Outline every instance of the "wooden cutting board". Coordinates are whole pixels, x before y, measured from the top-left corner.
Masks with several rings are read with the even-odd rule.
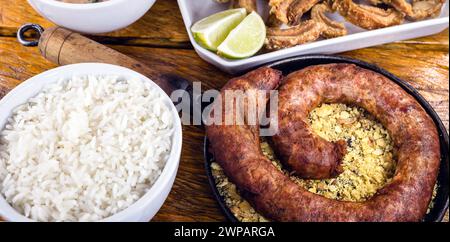
[[[93,38],[107,44],[114,49],[133,57],[161,72],[178,74],[193,81],[201,81],[204,88],[220,88],[231,77],[199,58],[189,43],[176,0],[158,0],[154,7],[139,21],[126,29],[105,35],[93,36]],[[419,90],[437,111],[448,130],[449,121],[449,34],[448,30],[433,36],[399,42],[343,53],[341,55],[357,58],[378,65],[403,79]],[[183,151],[179,171],[172,191],[162,208],[153,220],[158,221],[221,221],[225,219],[211,193],[203,167],[203,141],[204,131],[201,127],[183,126]],[[19,45],[15,39],[15,32],[20,25],[31,22],[48,27],[53,25],[36,14],[25,0],[0,0],[0,98],[21,82],[32,76],[56,66],[41,57],[37,48],[29,48]]]

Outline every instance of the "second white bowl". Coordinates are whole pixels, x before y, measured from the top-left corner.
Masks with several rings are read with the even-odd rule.
[[[54,0],[28,0],[31,6],[40,14],[50,21],[60,26],[79,32],[93,34],[109,32],[124,28],[138,20],[140,18],[149,10],[156,0],[111,0],[104,2],[96,3],[78,4],[66,3]]]

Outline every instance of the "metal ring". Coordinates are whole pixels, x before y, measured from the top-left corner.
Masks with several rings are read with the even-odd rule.
[[[25,46],[37,46],[39,42],[39,39],[44,31],[43,27],[37,24],[33,24],[29,23],[22,26],[18,29],[17,35],[17,39],[19,42],[21,44]],[[33,30],[37,32],[38,36],[37,39],[33,40],[27,40],[25,36],[25,33],[30,30]]]

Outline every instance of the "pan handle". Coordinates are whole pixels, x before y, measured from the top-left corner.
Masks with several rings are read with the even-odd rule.
[[[25,46],[39,46],[39,40],[47,47],[50,40],[54,42],[53,48],[44,48],[45,50],[42,54],[48,59],[60,65],[84,62],[100,62],[119,65],[132,69],[150,78],[157,84],[170,96],[171,92],[177,90],[184,90],[189,97],[190,103],[191,113],[197,117],[201,116],[203,109],[201,102],[201,98],[194,96],[192,83],[188,80],[177,75],[171,74],[162,74],[129,57],[122,54],[103,45],[97,43],[80,35],[61,28],[53,28],[47,29],[45,34],[42,26],[35,24],[29,23],[20,27],[17,33],[17,38],[20,43]],[[31,40],[25,37],[26,32],[33,30],[37,33],[36,38]],[[71,55],[65,55],[61,56],[62,44]],[[70,41],[66,38],[61,39],[61,36],[71,36]],[[55,53],[52,49],[58,49],[57,55],[51,55]],[[64,34],[52,34],[57,31]],[[79,51],[73,52],[77,47]],[[194,108],[194,106],[199,107],[201,108]],[[94,54],[91,50],[95,50]],[[173,101],[177,105],[177,101]]]

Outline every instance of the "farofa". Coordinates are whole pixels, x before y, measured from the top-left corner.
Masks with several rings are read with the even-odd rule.
[[[310,115],[311,130],[328,141],[347,140],[347,154],[344,156],[343,163],[344,172],[336,178],[323,180],[303,180],[293,177],[293,180],[307,189],[311,192],[322,195],[328,198],[347,201],[364,201],[374,195],[378,189],[382,188],[394,175],[396,164],[395,159],[393,159],[393,145],[392,140],[387,130],[370,115],[361,108],[347,106],[343,104],[325,104],[312,111]]]
[[[283,169],[281,164],[276,158],[272,149],[266,140],[262,140],[261,145],[263,152],[274,164],[294,181],[311,192],[333,199],[349,201],[364,201],[374,195],[378,189],[384,186],[394,175],[396,164],[393,154],[393,144],[390,136],[386,129],[369,114],[361,108],[348,106],[344,104],[324,104],[311,112],[310,117],[311,127],[315,133],[329,141],[346,140],[348,145],[346,154],[343,161],[344,172],[336,178],[321,180],[304,180],[292,175],[287,171]],[[219,193],[223,196],[226,204],[237,218],[238,220],[246,222],[269,221],[256,212],[247,201],[240,196],[236,186],[229,181],[219,164],[213,162],[211,166]]]

